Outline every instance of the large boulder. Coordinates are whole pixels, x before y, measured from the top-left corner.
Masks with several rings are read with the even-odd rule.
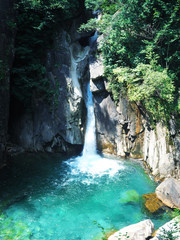
[[[166,205],[171,208],[176,208],[180,209],[180,180],[177,180],[173,178],[169,178],[164,181],[157,187],[155,192],[156,192],[157,197]]]
[[[161,227],[160,227],[156,233],[156,236],[153,238],[151,240],[172,239],[180,240],[180,217],[177,217],[172,220],[168,222]]]
[[[154,225],[151,220],[147,219],[147,220],[142,221],[136,224],[133,224],[121,229],[109,237],[108,240],[120,240],[118,239],[125,240],[145,240],[149,237],[151,236],[154,231]]]

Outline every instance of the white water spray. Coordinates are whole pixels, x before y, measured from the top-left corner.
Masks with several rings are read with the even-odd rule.
[[[87,121],[86,130],[84,146],[83,151],[83,156],[90,155],[97,155],[96,150],[96,138],[95,117],[94,112],[93,99],[92,94],[90,90],[90,86],[88,82],[87,89],[86,103],[87,111]]]
[[[87,94],[85,99],[87,111],[87,120],[85,138],[84,146],[83,151],[81,156],[75,158],[69,159],[68,163],[71,168],[71,173],[74,175],[79,175],[80,173],[87,174],[89,175],[87,176],[99,177],[105,174],[112,176],[119,172],[119,170],[125,169],[121,162],[113,159],[105,158],[104,158],[97,154],[96,147],[96,137],[95,116],[94,111],[93,98],[92,94],[90,90],[90,85],[88,82],[87,87]],[[87,52],[83,53],[77,51],[79,49],[76,49],[76,54],[76,58],[72,57],[72,66],[75,66],[72,68],[72,72],[71,76],[75,79],[72,79],[74,86],[77,86],[78,77],[77,74],[77,62],[82,61],[84,56],[86,56]],[[95,39],[96,37],[97,39],[97,31],[94,36],[90,40],[90,42],[94,43]],[[71,49],[71,54],[73,57],[73,53]],[[85,183],[89,183],[89,181]]]
[[[73,158],[68,161],[68,163],[71,168],[71,173],[76,176],[80,174],[85,174],[93,178],[83,179],[82,182],[86,184],[97,183],[94,178],[95,177],[101,177],[102,175],[106,175],[113,176],[125,167],[123,165],[121,162],[114,159],[104,158],[97,154],[96,147],[96,136],[95,119],[93,101],[92,93],[91,93],[89,84],[88,82],[87,89],[86,103],[87,111],[87,123],[85,137],[85,141],[82,156],[76,157],[75,159]],[[74,177],[70,180],[73,181]]]

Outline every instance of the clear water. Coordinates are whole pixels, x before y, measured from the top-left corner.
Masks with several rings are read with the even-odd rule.
[[[31,232],[30,239],[35,240],[100,240],[104,232],[112,231],[112,229],[119,229],[127,225],[135,223],[144,219],[149,218],[143,208],[142,201],[127,201],[127,191],[132,191],[136,193],[137,197],[147,193],[154,192],[156,185],[144,172],[143,168],[137,162],[129,160],[124,161],[119,159],[104,158],[96,153],[95,121],[92,97],[88,84],[86,104],[88,112],[85,142],[82,156],[66,158],[58,154],[49,155],[47,154],[25,154],[17,157],[12,160],[12,165],[7,180],[0,180],[0,206],[7,219],[11,219],[11,226],[23,222]],[[150,216],[157,228],[168,220],[166,216]],[[25,233],[20,239],[27,239]]]
[[[81,156],[71,158],[65,158],[59,154],[47,155],[49,154],[25,154],[12,159],[12,165],[7,178],[0,178],[0,209],[5,216],[5,219],[10,219],[7,226],[23,229],[19,223],[24,223],[26,233],[22,229],[20,237],[15,239],[27,239],[27,229],[31,232],[30,239],[35,240],[100,240],[105,232],[111,231],[137,222],[150,217],[146,213],[138,196],[147,193],[154,192],[156,185],[144,172],[143,168],[137,162],[129,160],[123,161],[119,159],[104,158],[96,153],[96,141],[95,120],[92,95],[88,83],[86,101],[87,111],[87,124],[84,148]],[[157,228],[168,220],[166,216],[150,216]],[[127,191],[135,192],[138,201],[130,201],[127,197]],[[75,83],[77,82],[76,61],[72,71],[72,77]],[[0,230],[0,239],[4,240],[1,233],[3,229]],[[2,227],[2,217],[0,217],[0,227]],[[83,52],[84,57],[86,53]],[[7,221],[3,224],[6,225]]]
[[[156,184],[145,174],[143,169],[137,162],[130,160],[123,160],[103,158],[97,155],[91,155],[92,159],[84,159],[81,157],[65,159],[64,157],[58,154],[49,155],[47,154],[24,154],[13,159],[10,176],[5,180],[0,179],[0,203],[3,208],[3,212],[7,217],[11,218],[12,223],[20,221],[26,223],[31,233],[31,239],[58,240],[86,240],[101,239],[102,233],[102,228],[108,231],[111,229],[117,229],[150,217],[143,209],[141,202],[137,202],[122,203],[121,199],[123,199],[124,193],[128,190],[134,190],[140,195],[154,191]],[[157,228],[168,219],[150,216]]]

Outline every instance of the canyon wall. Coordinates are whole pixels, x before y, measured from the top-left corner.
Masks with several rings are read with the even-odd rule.
[[[9,109],[9,103],[10,75],[10,71],[11,69],[14,56],[14,42],[15,30],[15,25],[14,21],[15,13],[13,8],[14,2],[13,0],[0,0],[0,168],[4,165],[6,160],[7,138],[8,125]]]
[[[49,103],[39,98],[35,99],[34,100],[32,113],[26,111],[18,115],[14,114],[12,118],[10,131],[14,142],[21,146],[28,151],[46,151],[50,152],[54,151],[63,152],[79,152],[82,150],[84,133],[84,127],[86,116],[86,110],[83,98],[83,91],[85,83],[89,80],[88,61],[88,54],[89,48],[86,43],[87,36],[76,32],[81,23],[81,17],[65,22],[63,26],[59,27],[56,33],[53,46],[47,53],[47,59],[46,63],[47,77],[49,79],[53,96]]]
[[[86,118],[86,109],[84,101],[85,87],[90,75],[91,89],[93,93],[95,110],[97,134],[97,147],[100,152],[114,154],[119,156],[137,158],[143,160],[145,165],[150,169],[153,175],[161,178],[171,176],[180,178],[180,136],[177,130],[173,118],[171,121],[169,130],[159,122],[153,129],[149,123],[148,117],[138,103],[133,103],[129,102],[127,97],[119,95],[119,102],[116,106],[111,95],[107,90],[107,83],[104,77],[104,70],[101,57],[97,60],[92,53],[96,50],[95,36],[90,40],[88,34],[82,33],[78,33],[77,30],[84,20],[82,15],[63,23],[57,30],[52,48],[47,50],[46,59],[46,68],[47,72],[46,76],[49,80],[52,93],[52,98],[46,101],[42,98],[33,98],[33,111],[18,111],[18,107],[14,104],[10,112],[9,131],[11,144],[19,145],[24,151],[71,152],[80,152],[83,148]],[[15,31],[13,1],[4,1],[0,0],[2,12],[0,16],[0,63],[1,67],[0,78],[1,83],[0,96],[0,168],[4,165],[6,157],[7,147],[9,108],[10,71],[12,66],[14,51],[14,41]],[[90,41],[94,45],[90,51],[89,46]],[[7,149],[13,151],[12,146]]]
[[[116,106],[110,94],[106,91],[107,85],[106,80],[103,76],[103,66],[101,61],[96,60],[90,65],[91,85],[91,89],[93,93],[95,110],[97,133],[97,144],[98,150],[104,153],[114,154],[123,157],[129,157],[143,160],[146,167],[150,169],[153,175],[162,178],[172,176],[180,179],[180,136],[176,128],[174,120],[172,118],[170,125],[170,129],[160,123],[157,124],[153,129],[148,121],[148,117],[138,104],[129,102],[127,97],[123,97],[120,93],[119,98],[119,104]]]

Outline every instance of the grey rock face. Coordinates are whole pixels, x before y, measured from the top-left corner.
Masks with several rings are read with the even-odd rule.
[[[49,50],[47,54],[47,62],[46,66],[47,72],[47,76],[50,82],[52,91],[54,91],[53,99],[51,99],[51,103],[49,104],[40,99],[35,99],[34,109],[33,113],[24,113],[14,121],[11,131],[13,132],[13,136],[17,143],[22,146],[27,150],[34,151],[58,151],[67,152],[82,149],[84,132],[84,127],[86,112],[86,110],[83,98],[83,87],[85,82],[89,79],[88,62],[88,47],[83,47],[79,42],[82,36],[76,32],[77,26],[75,19],[68,31],[61,28],[59,30],[54,41],[53,49]]]
[[[121,229],[109,237],[108,240],[117,240],[119,239],[124,240],[128,239],[129,240],[145,240],[149,237],[151,236],[154,231],[154,226],[151,220],[147,219],[147,220],[142,221],[136,224],[133,224]]]
[[[102,62],[102,58],[100,57],[97,61],[97,59],[90,64],[90,71],[91,79],[95,79],[102,78],[104,74],[104,67]]]
[[[148,121],[148,117],[141,107],[140,103],[133,103],[129,102],[127,97],[122,96],[120,92],[119,97],[119,102],[116,106],[110,95],[106,90],[107,84],[103,76],[102,59],[94,60],[90,66],[91,90],[93,92],[95,109],[97,133],[97,149],[103,152],[116,154],[123,157],[127,156],[144,159],[145,164],[152,171],[153,175],[157,176],[161,178],[173,176],[180,179],[180,137],[176,131],[175,122],[173,118],[170,122],[170,130],[158,123],[153,130]]]
[[[120,156],[142,157],[142,137],[140,133],[142,133],[144,128],[143,127],[142,120],[138,110],[137,106],[129,103],[128,100],[120,96],[120,100],[118,106],[116,106],[109,93],[105,90],[106,83],[103,79],[98,77],[98,79],[94,79],[90,82],[92,83],[91,88],[94,98],[95,111],[97,132],[97,146],[99,150],[105,153],[111,153],[116,154]]]
[[[146,162],[150,167],[152,171],[153,175],[155,175],[159,174],[160,177],[169,177],[173,175],[175,170],[175,163],[173,153],[173,146],[168,143],[169,135],[168,130],[159,123],[158,122],[155,129],[151,129],[145,128],[144,136],[143,153],[144,158]]]
[[[9,85],[10,70],[12,65],[14,54],[13,49],[14,45],[14,41],[15,29],[8,26],[8,22],[12,21],[13,23],[14,17],[15,15],[13,6],[14,2],[13,0],[1,0],[0,3],[0,169],[5,163],[6,159],[6,155],[7,133],[8,128],[9,106]]]
[[[155,191],[157,196],[163,203],[171,208],[179,208],[180,210],[180,180],[172,179],[174,178],[169,178],[162,182],[156,189],[156,191]]]

